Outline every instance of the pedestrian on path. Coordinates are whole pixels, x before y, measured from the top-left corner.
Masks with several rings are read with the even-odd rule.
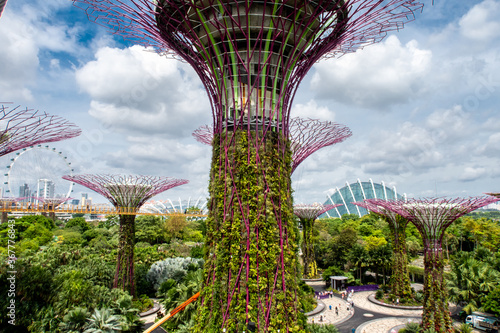
[[[329,309],[331,312],[332,309],[332,305],[329,305]]]
[[[338,316],[338,309],[339,308],[335,307],[335,311],[337,316]]]

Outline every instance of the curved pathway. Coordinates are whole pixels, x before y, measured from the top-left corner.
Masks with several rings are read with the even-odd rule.
[[[355,292],[350,300],[354,301],[354,309],[347,309],[348,303],[336,295],[332,298],[323,299],[322,302],[326,305],[325,310],[312,317],[309,317],[308,322],[318,324],[334,324],[339,329],[340,333],[385,333],[392,332],[393,327],[395,332],[411,321],[418,322],[421,320],[423,310],[415,310],[393,307],[388,307],[376,304],[370,301],[367,297],[375,293],[372,291],[365,292]],[[306,282],[317,291],[321,291],[325,290],[325,282]],[[453,304],[449,304],[449,309],[453,312],[457,312],[457,308]],[[417,290],[422,289],[422,285],[416,284],[411,285]],[[335,306],[339,309],[338,316],[335,311]],[[329,309],[329,305],[332,305],[332,310]],[[460,323],[456,322],[453,324],[457,325]]]

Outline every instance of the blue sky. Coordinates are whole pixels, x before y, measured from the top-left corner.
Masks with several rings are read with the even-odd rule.
[[[500,0],[469,1],[435,0],[434,6],[427,0],[423,11],[401,31],[390,35],[382,42],[352,54],[316,64],[302,83],[295,98],[292,115],[339,122],[352,128],[353,136],[342,144],[321,150],[301,164],[293,176],[295,202],[325,201],[327,191],[358,179],[386,183],[411,196],[470,196],[500,189]],[[51,145],[67,155],[77,173],[112,173],[161,175],[189,179],[191,183],[162,194],[158,199],[206,195],[211,149],[196,142],[190,134],[198,127],[211,122],[209,101],[197,76],[186,64],[162,57],[110,35],[107,30],[87,20],[85,13],[66,0],[10,0],[0,20],[0,102],[10,102],[60,115],[78,124],[84,130],[81,137]],[[76,186],[74,197],[79,197],[79,191],[91,192]],[[4,156],[6,166],[11,157]]]

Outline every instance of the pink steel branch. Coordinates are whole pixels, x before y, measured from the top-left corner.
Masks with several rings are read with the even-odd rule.
[[[18,106],[11,109],[3,105],[0,108],[0,157],[14,151],[34,145],[51,142],[59,141],[75,137],[81,135],[81,130],[74,124],[58,116],[51,116],[46,113],[27,109],[23,109]]]
[[[341,204],[332,205],[314,204],[298,204],[294,206],[294,214],[303,219],[315,220],[324,213],[341,205]]]
[[[306,119],[295,117],[290,120],[290,126],[289,139],[291,143],[292,157],[292,173],[304,160],[317,151],[322,148],[343,142],[353,134],[348,127],[340,124],[328,121],[323,121],[312,119]],[[204,125],[195,130],[192,134],[196,140],[203,144],[212,145],[214,135],[212,126]]]
[[[247,13],[252,12],[251,6],[259,4],[270,7],[273,1],[244,1],[232,2],[211,0],[202,2],[196,1],[106,0],[74,0],[80,3],[90,19],[109,28],[116,34],[135,43],[153,47],[160,53],[176,58],[180,58],[193,66],[207,90],[213,109],[214,126],[217,133],[234,122],[243,125],[244,114],[233,113],[239,108],[236,100],[230,106],[226,97],[229,89],[231,95],[249,95],[267,84],[258,79],[251,83],[249,77],[253,70],[242,54],[238,54],[238,39],[249,40],[248,20],[240,15],[232,15],[235,6]],[[313,2],[296,2],[280,5],[277,14],[273,16],[275,32],[267,37],[263,34],[260,39],[271,38],[273,42],[269,45],[260,42],[249,45],[246,54],[256,60],[257,75],[272,78],[286,75],[286,79],[280,81],[273,96],[265,94],[265,99],[273,99],[273,106],[264,106],[262,117],[266,119],[276,119],[278,128],[287,136],[289,113],[293,98],[300,82],[314,64],[321,59],[341,56],[382,40],[389,32],[403,28],[404,24],[414,19],[414,11],[421,10],[424,5],[414,0],[346,0],[340,1],[320,0]],[[222,68],[227,66],[229,82],[236,82],[239,77],[248,81],[248,92],[241,86],[221,82]],[[272,64],[267,47],[275,49],[276,56],[283,60],[279,67]],[[224,38],[223,44],[212,45],[209,36],[215,36],[219,39]],[[271,129],[270,123],[262,123],[259,127],[265,131]],[[250,99],[241,101],[244,109],[250,108]],[[295,44],[293,52],[285,50],[286,44]],[[220,21],[212,18],[220,17],[222,12],[229,17]],[[297,29],[291,38],[286,29]],[[295,17],[300,11],[308,14]],[[200,16],[207,20],[200,24]],[[261,30],[266,22],[263,18]],[[223,54],[215,49],[220,48]]]
[[[448,310],[446,287],[443,276],[444,262],[442,250],[442,239],[447,228],[458,218],[470,212],[499,200],[494,197],[473,197],[449,199],[441,198],[411,199],[406,202],[398,201],[386,201],[378,199],[371,199],[370,202],[383,207],[396,213],[411,221],[419,231],[424,243],[424,264],[425,268],[424,285],[424,306],[422,318],[422,325],[424,329],[434,328],[437,332],[453,332],[452,322]]]
[[[368,201],[377,205],[381,206],[398,214],[413,222],[422,235],[424,242],[429,242],[429,245],[435,244],[441,246],[441,242],[444,235],[444,231],[458,218],[472,211],[499,200],[498,198],[490,197],[472,197],[470,198],[457,198],[453,199],[439,198],[410,199],[406,202],[402,201],[388,201],[377,199],[369,199]]]

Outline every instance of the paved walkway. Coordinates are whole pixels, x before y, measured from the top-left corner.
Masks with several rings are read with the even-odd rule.
[[[308,318],[308,322],[319,324],[335,324],[341,333],[352,333],[354,328],[356,333],[389,333],[393,328],[400,329],[409,322],[421,322],[422,310],[409,310],[398,308],[387,307],[373,303],[368,300],[368,296],[374,294],[373,290],[365,292],[355,292],[349,300],[354,302],[354,308],[347,308],[348,303],[339,297],[328,298],[322,300],[326,306],[325,310],[317,315]],[[317,291],[323,291],[325,286],[324,282],[306,282]],[[415,284],[411,286],[417,290],[421,289],[422,285]],[[450,304],[450,311],[454,312],[456,310],[454,305]],[[336,314],[335,307],[339,308],[338,315]],[[328,309],[331,304],[332,310]],[[453,323],[457,325],[460,323]]]

